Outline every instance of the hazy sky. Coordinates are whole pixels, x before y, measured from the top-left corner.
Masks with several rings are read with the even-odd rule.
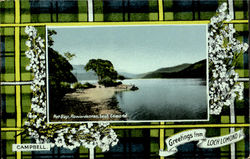
[[[57,35],[52,36],[55,42],[53,48],[63,54],[68,51],[77,55],[70,63],[73,64],[79,64],[84,65],[91,59],[95,59],[99,58],[109,60],[112,62],[116,70],[131,73],[143,73],[155,70],[160,68],[178,65],[184,63],[193,63],[206,58],[206,25],[167,25],[163,26],[118,26],[74,27],[61,27],[49,28],[57,31]]]

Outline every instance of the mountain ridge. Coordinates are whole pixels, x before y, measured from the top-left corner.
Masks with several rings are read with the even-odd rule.
[[[206,59],[202,59],[204,60],[201,60],[192,64],[188,64],[186,63],[179,65],[171,67],[169,67],[161,68],[155,71],[151,72],[147,74],[140,78],[206,78]],[[176,69],[173,69],[174,68]]]
[[[139,74],[135,74],[122,71],[120,73],[118,70],[118,74],[123,76],[126,78],[138,79],[139,78],[187,78],[206,78],[206,59],[204,59],[199,61],[192,64],[188,63],[184,63],[179,65],[169,67],[165,67],[157,69],[157,70],[145,73]],[[98,78],[94,71],[88,71],[88,72],[84,69],[84,65],[72,65],[73,67],[72,73],[74,74],[78,81],[87,80],[97,80]]]

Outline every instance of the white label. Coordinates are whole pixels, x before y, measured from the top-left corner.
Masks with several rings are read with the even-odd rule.
[[[17,152],[24,151],[50,151],[51,145],[49,144],[13,144],[12,147],[12,151],[19,151]]]

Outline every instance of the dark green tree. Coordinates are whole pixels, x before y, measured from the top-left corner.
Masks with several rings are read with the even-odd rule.
[[[98,78],[98,83],[107,86],[114,86],[120,84],[122,83],[114,81],[117,80],[118,76],[118,74],[116,70],[115,70],[113,65],[109,60],[97,59],[92,59],[88,61],[88,62],[84,67],[86,71],[92,70],[97,74]]]
[[[76,77],[72,74],[73,67],[72,66],[69,62],[66,57],[63,56],[53,49],[52,46],[54,42],[52,38],[52,36],[56,34],[56,31],[52,30],[48,30],[48,46],[49,44],[48,50],[48,54],[49,82],[49,90],[50,98],[54,101],[63,97],[66,93],[70,91],[70,84],[68,83],[72,83],[77,82],[77,81]]]
[[[66,60],[70,61],[74,58],[72,57],[75,57],[75,54],[69,52],[65,52],[67,53],[64,53],[64,56],[68,59]]]
[[[91,59],[85,66],[85,70],[87,71],[92,70],[97,74],[98,78],[98,80],[102,80],[107,77],[111,78],[112,80],[116,80],[118,75],[117,71],[115,71],[113,65],[109,60],[95,59]]]
[[[54,40],[53,40],[52,36],[57,34],[58,33],[54,30],[48,30],[48,46],[50,47],[54,44]]]

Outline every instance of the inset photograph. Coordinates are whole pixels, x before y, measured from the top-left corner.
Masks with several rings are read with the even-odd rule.
[[[207,121],[209,118],[208,108],[207,45],[207,25],[124,25],[122,26],[90,26],[68,27],[51,27],[47,26],[47,103],[48,122],[52,123],[83,122],[96,122],[100,121],[119,122],[136,122],[169,121]]]

